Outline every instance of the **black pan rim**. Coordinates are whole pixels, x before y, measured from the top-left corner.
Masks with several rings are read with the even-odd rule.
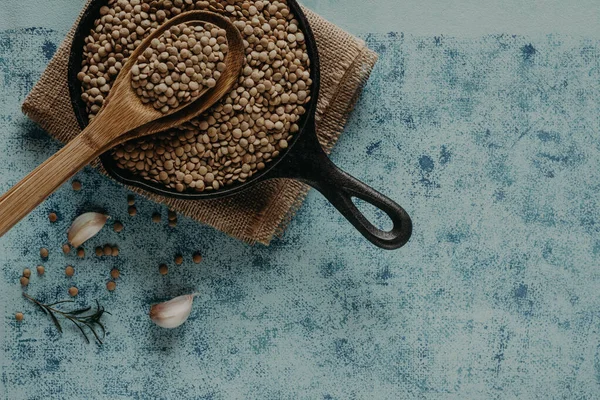
[[[167,188],[163,185],[148,180],[127,170],[118,167],[109,152],[100,156],[101,163],[108,175],[117,181],[126,185],[143,189],[149,192],[166,197],[187,200],[203,200],[228,197],[237,194],[277,175],[273,174],[278,165],[294,150],[298,141],[303,135],[308,134],[307,129],[314,129],[314,121],[320,86],[320,65],[318,51],[314,35],[306,16],[296,0],[287,0],[288,5],[299,22],[301,30],[304,34],[308,53],[311,64],[310,73],[312,82],[310,94],[311,99],[306,107],[306,112],[302,117],[299,124],[299,130],[294,136],[288,148],[275,159],[266,165],[265,169],[244,183],[240,183],[225,187],[216,191],[195,192],[191,191],[180,192]],[[107,4],[109,0],[92,0],[82,15],[77,25],[70,52],[68,67],[68,84],[71,103],[78,123],[82,131],[88,125],[89,121],[83,100],[81,100],[81,87],[77,78],[83,57],[83,48],[85,39],[98,16],[101,7]]]

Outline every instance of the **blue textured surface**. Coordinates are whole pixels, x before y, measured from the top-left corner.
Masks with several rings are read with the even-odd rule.
[[[531,38],[500,35],[463,39],[374,33],[364,38],[382,57],[332,158],[348,171],[398,200],[411,213],[416,227],[412,241],[401,251],[385,252],[371,247],[317,193],[312,193],[285,235],[270,247],[250,247],[182,217],[176,229],[151,223],[152,212],[167,210],[138,197],[138,217],[127,216],[126,191],[88,168],[78,175],[85,189],[75,194],[67,184],[0,241],[0,396],[7,399],[86,398],[242,399],[481,398],[599,398],[600,388],[600,249],[598,200],[600,167],[600,41],[557,35]],[[44,29],[19,29],[0,32],[0,191],[4,191],[60,147],[19,113],[19,106],[65,33]],[[23,268],[40,264],[38,249],[44,245],[51,250],[44,277],[33,276],[28,292],[48,301],[65,298],[68,286],[78,285],[81,305],[99,299],[113,314],[106,322],[109,333],[104,346],[86,345],[73,328],[57,335],[50,321],[20,296],[19,277]],[[85,246],[88,254],[84,260],[59,252],[70,221],[82,211],[100,208],[126,225],[121,235],[107,229]],[[153,326],[146,315],[152,302],[192,291],[200,291],[189,323],[170,332]],[[108,259],[93,256],[95,245],[119,243],[122,255]],[[116,292],[108,293],[104,286],[113,267],[122,269]],[[172,257],[181,251],[187,259],[183,266],[173,266]],[[170,275],[160,276],[156,266],[162,262],[170,263]],[[49,211],[58,211],[60,221],[52,226],[46,219]],[[198,249],[206,259],[196,266],[189,258]],[[76,275],[68,280],[63,272],[66,264],[75,265]],[[14,312],[25,311],[25,321],[16,324]]]

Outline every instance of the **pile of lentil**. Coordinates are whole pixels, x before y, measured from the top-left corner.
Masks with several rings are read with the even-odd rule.
[[[152,104],[154,108],[166,114],[171,110],[198,98],[206,88],[213,88],[225,69],[225,56],[228,51],[226,31],[211,24],[192,26],[182,24],[172,27],[159,37],[152,40],[150,45],[138,58],[137,62],[131,69],[132,86],[144,104]]]
[[[310,79],[310,63],[303,34],[285,1],[212,0],[206,1],[182,0],[110,0],[108,6],[102,8],[94,29],[86,39],[82,69],[80,76],[83,91],[82,98],[87,103],[90,119],[97,115],[115,79],[127,58],[147,35],[171,17],[190,10],[207,10],[227,16],[241,32],[246,50],[246,56],[241,76],[231,92],[203,115],[177,129],[127,143],[113,150],[113,157],[121,168],[129,170],[149,180],[161,183],[180,192],[191,190],[200,192],[214,190],[238,182],[245,182],[279,155],[299,129],[297,122],[305,112],[304,105],[309,101]]]

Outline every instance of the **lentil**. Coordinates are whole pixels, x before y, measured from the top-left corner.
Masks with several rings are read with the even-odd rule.
[[[159,273],[162,275],[167,275],[168,273],[168,266],[165,264],[161,264],[159,267]]]
[[[68,289],[68,292],[71,297],[73,297],[77,296],[79,291],[78,288],[73,286]]]
[[[23,271],[23,275],[21,276],[28,278],[30,278],[31,274],[31,270],[29,268],[25,268]]]
[[[71,277],[74,275],[75,271],[73,267],[72,266],[68,266],[65,268],[65,272],[66,276]]]
[[[161,214],[159,213],[154,213],[152,217],[152,221],[156,223],[162,222],[161,221]]]
[[[77,256],[80,258],[84,258],[85,256],[85,250],[82,248],[78,248],[77,251]]]
[[[111,255],[114,257],[118,256],[120,252],[119,248],[117,247],[119,246],[113,246],[111,250]]]
[[[58,217],[56,213],[52,212],[51,212],[48,217],[50,222],[53,223],[57,221],[58,219]]]
[[[80,191],[82,189],[82,185],[80,181],[74,180],[72,183],[72,189],[75,191]]]
[[[106,285],[108,291],[114,291],[116,288],[116,283],[113,281],[109,281]]]
[[[135,206],[131,206],[128,208],[128,212],[130,216],[135,216],[137,213],[137,208]]]
[[[70,253],[71,249],[70,245],[68,244],[63,244],[62,249],[62,250],[65,255]]]
[[[135,203],[135,199],[134,195],[129,195],[127,196],[128,204],[129,206],[133,206]]]
[[[16,321],[20,322],[21,321],[24,319],[24,314],[21,312],[17,312],[15,315],[15,317]]]
[[[104,255],[104,252],[102,247],[96,247],[95,250],[95,255],[99,257]]]
[[[90,120],[98,114],[119,72],[129,56],[147,35],[168,19],[183,12],[197,9],[213,11],[229,18],[242,33],[246,54],[242,73],[236,86],[207,112],[181,127],[146,138],[138,139],[119,146],[112,150],[112,155],[120,168],[129,170],[145,179],[160,183],[177,191],[213,191],[235,183],[242,183],[250,179],[283,151],[297,132],[299,119],[306,111],[305,106],[310,100],[310,63],[306,48],[305,38],[299,27],[299,22],[289,9],[285,0],[201,0],[155,0],[150,2],[137,0],[117,0],[104,7],[85,41],[83,63],[78,77],[82,87],[82,99],[87,104]],[[179,68],[179,56],[205,55],[206,39],[215,41],[211,31],[211,38],[203,37],[205,43],[183,46],[176,55],[160,52],[157,65],[151,67],[157,71],[158,85],[164,84],[175,93],[181,90],[189,90],[191,81],[186,70],[194,65]],[[213,83],[226,66],[223,62],[206,65],[213,72]],[[169,71],[177,69],[182,82],[177,82],[170,76],[163,76],[164,67],[164,63]],[[217,33],[217,41],[211,51],[217,52],[227,41]],[[157,87],[152,81],[154,75],[142,74],[148,65],[140,70],[139,78],[145,75],[153,90]]]
[[[49,252],[47,248],[41,248],[40,250],[40,254],[41,258],[46,259],[48,258],[49,254]]]
[[[113,268],[110,273],[111,277],[114,279],[116,279],[120,277],[120,271],[118,269],[114,268]]]
[[[37,266],[36,270],[39,275],[43,275],[45,273],[45,269],[44,266],[40,266],[42,265],[38,266]]]
[[[117,221],[114,223],[113,230],[118,233],[122,231],[124,227],[122,223],[118,221]]]
[[[182,264],[184,260],[182,255],[177,255],[175,258],[175,263],[176,265],[180,265]]]
[[[28,286],[29,282],[29,279],[27,277],[23,276],[20,279],[20,283],[22,287]]]
[[[112,247],[108,244],[106,244],[103,249],[103,253],[105,256],[109,256],[112,255]]]
[[[193,262],[197,264],[198,264],[202,261],[202,257],[200,253],[195,253],[193,256]]]

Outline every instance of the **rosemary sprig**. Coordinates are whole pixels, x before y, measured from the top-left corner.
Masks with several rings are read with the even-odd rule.
[[[45,314],[49,315],[59,332],[62,333],[62,327],[56,315],[59,315],[72,322],[81,332],[88,343],[91,343],[83,327],[87,327],[91,332],[99,344],[102,344],[106,333],[104,325],[100,320],[104,312],[109,314],[96,300],[96,310],[87,315],[82,315],[91,311],[93,307],[88,307],[67,312],[55,308],[56,305],[66,303],[73,303],[73,300],[64,300],[49,304],[44,304],[25,293],[23,293],[24,296],[39,307]],[[101,330],[102,336],[100,336],[98,330]]]

